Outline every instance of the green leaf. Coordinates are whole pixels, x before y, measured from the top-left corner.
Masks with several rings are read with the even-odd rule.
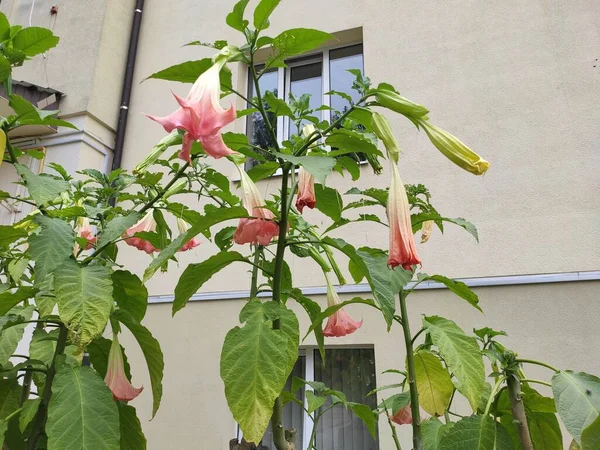
[[[120,434],[120,450],[145,450],[147,447],[147,442],[142,429],[140,421],[137,416],[136,410],[133,406],[127,405],[121,402],[118,402]]]
[[[364,424],[367,428],[373,439],[377,439],[377,416],[370,407],[364,404],[361,404],[349,402],[348,406],[352,411]]]
[[[15,168],[26,184],[30,195],[38,205],[43,205],[57,198],[61,193],[69,190],[71,185],[67,182],[47,175],[36,175],[28,168],[21,164],[15,164]]]
[[[268,19],[280,2],[282,0],[261,0],[257,6],[254,12],[254,18],[253,23],[257,31],[262,30],[268,28],[270,24]]]
[[[444,217],[436,213],[420,213],[422,214],[411,215],[411,221],[414,232],[418,231],[421,227],[423,222],[430,220],[438,222],[448,222],[452,223],[461,227],[471,234],[475,238],[478,243],[479,241],[478,232],[476,226],[462,218],[450,218]]]
[[[381,155],[381,153],[373,143],[368,140],[365,136],[360,133],[344,129],[340,129],[328,136],[325,143],[335,149],[330,152],[330,156],[338,156],[350,153],[361,153]]]
[[[485,379],[485,374],[482,356],[475,338],[466,335],[453,321],[437,316],[430,316],[423,319],[423,325],[432,340],[433,344],[437,346],[449,369],[459,381],[458,389],[468,400],[475,412],[484,389]]]
[[[247,171],[248,176],[255,182],[272,176],[280,167],[278,163],[274,161],[270,161],[260,164],[256,165]]]
[[[125,216],[118,216],[110,220],[103,229],[98,242],[98,246],[102,247],[121,237],[126,230],[135,224],[141,219],[141,215],[136,212],[132,212]]]
[[[11,379],[0,379],[0,419],[4,419],[18,409],[18,404],[20,396],[20,386],[15,378]]]
[[[153,397],[153,410],[152,417],[154,417],[160,405],[162,394],[162,383],[164,368],[164,358],[159,343],[152,335],[149,330],[137,322],[124,310],[118,309],[112,314],[129,329],[136,339],[144,355],[148,368],[151,382]]]
[[[7,248],[11,244],[16,241],[22,238],[27,237],[28,234],[25,230],[8,225],[0,225],[0,248]]]
[[[324,214],[331,218],[335,223],[341,219],[341,215],[343,208],[343,201],[339,192],[335,189],[317,183],[315,186],[316,208]]]
[[[211,212],[203,216],[199,215],[193,217],[190,222],[192,226],[187,232],[179,236],[175,239],[164,249],[158,255],[150,264],[144,273],[144,281],[146,281],[167,261],[188,241],[200,233],[204,232],[214,225],[224,221],[249,216],[245,208],[238,206],[239,207],[221,208],[216,208]]]
[[[13,47],[25,53],[26,56],[31,57],[41,53],[43,53],[57,45],[59,41],[58,37],[53,35],[52,31],[48,29],[39,27],[28,27],[20,31],[13,37],[12,42]]]
[[[212,67],[213,63],[211,58],[205,58],[201,60],[189,61],[176,65],[172,66],[150,75],[147,79],[158,79],[186,83],[193,83],[205,72]],[[225,67],[220,71],[220,81],[223,88],[231,88],[232,84],[232,76],[231,71]]]
[[[438,419],[435,416],[430,419],[422,422],[421,427],[423,443],[423,450],[437,450],[438,446],[438,434],[442,426],[442,422]]]
[[[360,167],[357,161],[349,156],[343,156],[339,158],[338,157],[335,169],[343,175],[342,167],[351,175],[351,178],[354,182],[360,178]]]
[[[120,439],[118,410],[110,390],[98,374],[88,367],[75,367],[64,365],[57,372],[52,387],[52,395],[49,406],[46,430],[49,449],[72,450],[90,449],[99,450],[120,450],[119,439]]]
[[[1,12],[0,13],[0,41],[3,41],[9,39],[10,35],[10,25],[8,20],[5,14]]]
[[[324,184],[327,177],[331,172],[336,163],[335,159],[330,157],[313,155],[298,157],[281,153],[274,152],[274,155],[284,160],[303,167],[314,176],[315,180],[319,183]]]
[[[600,417],[597,417],[594,421],[583,430],[582,435],[581,450],[596,450],[600,448]]]
[[[220,372],[225,386],[225,394],[234,419],[239,423],[245,438],[250,442],[260,442],[269,423],[272,413],[273,404],[283,389],[297,359],[297,350],[299,342],[299,326],[295,314],[284,306],[271,302],[263,304],[257,298],[248,302],[240,313],[240,322],[247,322],[243,327],[235,327],[226,335],[221,356]],[[281,329],[273,329],[272,320],[280,318]]]
[[[401,409],[406,407],[410,405],[410,393],[407,391],[401,393],[393,395],[391,397],[384,399],[382,403],[378,406],[380,410],[387,410],[392,416],[396,413]]]
[[[307,297],[301,295],[301,291],[298,290],[298,295],[293,295],[296,301],[304,308],[310,319],[314,333],[321,356],[322,360],[325,360],[324,338],[321,325],[322,321],[321,308],[318,303]]]
[[[250,0],[239,0],[235,5],[232,12],[226,16],[226,22],[230,27],[239,31],[244,32],[244,30],[248,25],[249,22],[243,18],[245,9],[249,1]]]
[[[445,285],[453,293],[465,300],[475,308],[481,312],[483,312],[478,304],[479,302],[478,296],[468,287],[465,283],[451,279],[441,275],[435,275],[419,274],[418,280],[421,281],[431,280]]]
[[[6,315],[12,308],[20,303],[25,300],[33,297],[36,293],[37,289],[32,287],[26,286],[22,286],[13,292],[7,291],[0,293],[0,316]]]
[[[89,354],[90,362],[93,367],[101,376],[104,379],[106,375],[108,366],[108,358],[110,350],[113,341],[102,336],[99,336],[87,345],[86,349]],[[126,375],[129,380],[131,379],[130,365],[122,345],[121,346],[124,363],[124,370]]]
[[[273,92],[267,91],[264,95],[264,100],[268,105],[268,111],[272,112],[277,116],[281,116],[294,117],[294,115],[288,104],[282,99],[277,98]]]
[[[318,409],[323,406],[327,398],[323,396],[316,396],[313,391],[307,390],[305,395],[307,402],[308,409],[308,413],[311,414]]]
[[[8,79],[11,75],[12,69],[10,61],[5,57],[2,55],[0,55],[0,81],[3,81]]]
[[[0,336],[0,366],[4,366],[17,348],[18,344],[23,337],[24,330],[27,325],[26,323],[20,323],[3,330]],[[29,306],[24,308],[20,306],[16,306],[10,310],[8,313],[23,316],[27,321],[31,318],[33,311],[33,307]]]
[[[32,259],[36,262],[35,269],[36,279],[43,280],[58,267],[67,261],[72,254],[73,248],[75,241],[75,235],[74,231],[68,223],[60,219],[53,219],[40,215],[35,215],[34,222],[41,226],[41,230],[38,234],[34,234],[29,237],[30,251]]]
[[[424,350],[415,353],[414,358],[415,374],[420,406],[429,414],[433,416],[442,416],[450,404],[449,403],[454,387],[449,373],[443,366],[439,358],[432,353]]]
[[[36,415],[41,400],[39,397],[34,399],[29,399],[24,402],[22,409],[19,415],[19,428],[22,433],[24,433],[26,428]]]
[[[146,288],[140,279],[135,275],[128,271],[122,270],[114,271],[111,277],[113,284],[113,296],[119,307],[129,312],[136,321],[141,322],[145,315],[148,303],[148,293]]]
[[[172,311],[173,315],[185,306],[192,295],[196,293],[204,283],[210,279],[213,275],[234,261],[245,261],[247,258],[236,252],[220,252],[210,257],[206,260],[200,263],[188,265],[181,276],[175,289],[175,298],[173,304]]]
[[[29,349],[29,355],[31,359],[39,361],[43,363],[49,368],[53,360],[56,347],[57,335],[58,331],[55,330],[49,333],[42,329],[36,328],[33,332],[33,334]],[[81,358],[75,358],[74,353],[79,351],[76,346],[70,345],[65,348],[66,359],[65,362],[71,365],[81,365]],[[41,391],[46,378],[44,374],[34,373],[33,379],[39,391]]]
[[[474,416],[466,417],[457,422],[449,431],[442,436],[437,450],[513,450],[513,445],[510,436],[503,426],[489,417],[476,415]]]
[[[273,39],[272,46],[274,49],[274,53],[266,62],[266,67],[284,67],[286,59],[292,56],[308,52],[319,47],[334,37],[328,33],[313,29],[299,28],[286,30]]]
[[[555,414],[549,413],[541,413],[537,412],[533,413],[527,411],[527,418],[530,435],[535,450],[563,450],[563,442],[562,435],[558,421]],[[590,450],[600,448],[600,446],[597,445],[588,449]]]
[[[84,347],[102,333],[107,323],[113,304],[113,290],[110,269],[99,265],[80,267],[75,261],[71,260],[62,265],[55,273],[55,284],[56,296],[60,318],[67,326],[71,332],[71,338],[79,347]]]
[[[600,412],[600,378],[583,372],[575,372],[568,370],[555,373],[552,378],[552,389],[558,412],[565,427],[578,443],[582,444],[582,434],[583,430],[596,420]]]

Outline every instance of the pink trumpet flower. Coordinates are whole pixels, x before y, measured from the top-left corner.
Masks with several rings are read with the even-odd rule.
[[[152,211],[148,211],[144,217],[133,226],[127,229],[123,236],[126,243],[143,251],[149,254],[159,250],[148,241],[139,237],[132,237],[135,233],[142,232],[155,232],[157,224],[153,217]]]
[[[112,392],[115,400],[130,401],[137,397],[143,391],[143,386],[139,388],[135,388],[129,381],[125,373],[123,356],[121,347],[118,341],[117,334],[113,333],[113,341],[109,352],[107,372],[105,378],[105,382]]]
[[[411,270],[413,265],[422,263],[417,253],[411,222],[410,207],[404,185],[400,177],[396,163],[390,159],[392,175],[391,186],[389,192],[387,211],[389,223],[389,254],[388,265],[393,268],[399,265],[406,270]]]
[[[316,201],[314,187],[314,177],[307,171],[301,166],[299,170],[299,175],[298,192],[297,199],[295,204],[300,213],[302,213],[305,206],[311,209],[315,208]]]
[[[340,308],[332,315],[328,317],[328,321],[323,331],[323,335],[327,337],[341,337],[351,334],[361,327],[364,321],[354,321],[346,311],[342,308]],[[328,278],[327,279],[327,299],[328,307],[334,306],[341,303],[339,296],[335,291]]]
[[[411,409],[410,405],[404,407],[399,409],[393,416],[390,416],[391,421],[399,425],[412,424],[412,416]]]
[[[278,236],[279,230],[279,226],[274,220],[275,216],[270,210],[264,207],[265,203],[256,185],[246,173],[242,165],[237,166],[240,175],[243,198],[243,204],[251,218],[241,218],[233,237],[234,242],[238,244],[244,244],[251,243],[263,245],[268,245],[274,237]]]
[[[88,240],[84,250],[90,250],[97,241],[97,237],[95,235],[90,223],[89,219],[85,217],[80,217],[77,219],[76,236]],[[80,249],[79,244],[75,243],[74,253],[78,253]]]
[[[196,238],[192,238],[183,245],[179,250],[179,252],[184,252],[188,250],[192,249],[200,245],[200,242]],[[177,224],[180,234],[184,234],[188,231],[189,227],[185,221],[180,218],[177,218]]]
[[[159,117],[148,115],[149,118],[161,124],[167,132],[171,132],[175,129],[184,130],[182,150],[178,155],[180,159],[191,163],[191,148],[194,141],[199,141],[208,155],[216,159],[235,153],[225,145],[220,132],[221,128],[232,122],[236,119],[236,112],[233,104],[226,111],[219,103],[221,91],[219,74],[225,63],[226,58],[218,58],[213,66],[201,74],[192,87],[188,95],[185,99],[173,94],[181,107],[166,117]]]

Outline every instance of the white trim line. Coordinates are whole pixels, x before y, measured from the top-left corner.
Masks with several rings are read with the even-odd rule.
[[[539,284],[565,282],[592,281],[600,281],[600,271],[587,271],[585,272],[573,272],[527,275],[497,276],[488,277],[462,278],[455,279],[473,287],[510,286],[528,284]],[[189,301],[204,301],[225,300],[244,299],[249,297],[249,290],[241,290],[237,291],[225,291],[197,293],[192,296]],[[367,293],[371,292],[369,285],[365,282],[360,284],[339,286],[336,290],[340,293],[354,294]],[[304,295],[325,295],[327,290],[326,286],[314,286],[301,289]],[[171,303],[174,299],[174,295],[149,296],[149,303]],[[435,282],[427,281],[419,284],[415,289],[445,289],[445,285]],[[260,293],[258,297],[269,297],[270,293]],[[417,282],[410,282],[407,287],[412,288]]]

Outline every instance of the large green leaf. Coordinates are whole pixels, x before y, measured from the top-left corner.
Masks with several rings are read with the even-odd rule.
[[[3,330],[0,336],[0,366],[4,366],[15,351],[23,336],[24,330],[27,325],[26,323],[20,323]],[[32,317],[33,309],[32,305],[28,307],[16,306],[9,311],[9,314],[13,314],[23,316],[25,320],[29,320]]]
[[[249,301],[240,313],[240,322],[246,322],[243,327],[236,327],[229,331],[225,339],[221,356],[220,372],[225,386],[225,394],[231,411],[235,419],[239,423],[245,438],[250,442],[259,443],[269,423],[275,399],[279,396],[297,359],[297,351],[299,340],[299,331],[297,318],[292,311],[276,303],[261,303],[257,298]],[[280,318],[281,329],[273,330],[272,320]]]
[[[141,215],[135,211],[125,216],[118,216],[110,220],[103,229],[98,242],[99,247],[103,247],[112,241],[121,237],[126,230],[135,224],[141,219]]]
[[[272,176],[280,167],[278,163],[274,161],[270,161],[260,164],[256,165],[247,171],[248,176],[255,182]]]
[[[583,430],[582,435],[581,450],[596,450],[600,449],[600,417],[597,417],[594,421]]]
[[[110,269],[100,265],[81,267],[72,259],[55,271],[55,286],[59,315],[71,332],[71,339],[82,348],[102,333],[107,323],[113,304],[113,290]]]
[[[275,156],[296,165],[304,167],[307,171],[313,175],[316,181],[322,184],[325,184],[326,179],[333,169],[336,163],[336,159],[325,156],[307,155],[309,156],[297,156],[289,155],[277,152],[274,152]]]
[[[179,251],[183,245],[198,234],[210,229],[213,226],[224,221],[248,216],[246,209],[242,207],[232,207],[228,208],[220,208],[210,212],[205,215],[199,215],[191,217],[190,228],[187,232],[182,234],[175,239],[164,249],[158,255],[150,264],[144,273],[144,281],[147,281],[159,268]]]
[[[496,422],[490,417],[477,415],[466,417],[457,422],[449,431],[442,436],[439,443],[438,450],[513,450],[513,445],[510,437],[507,431],[500,423]]]
[[[527,418],[530,435],[535,450],[563,450],[563,441],[559,423],[555,414],[547,413],[533,412],[527,411]],[[599,447],[594,447],[594,449],[598,449]]]
[[[201,263],[191,264],[185,269],[179,280],[175,289],[175,298],[173,304],[172,311],[173,315],[185,306],[190,298],[198,291],[203,284],[207,281],[216,273],[234,261],[245,261],[247,258],[236,252],[231,252],[230,251],[217,253]]]
[[[266,67],[284,67],[286,59],[292,56],[304,53],[319,47],[327,41],[334,37],[328,33],[313,29],[299,28],[287,30],[275,37],[271,45],[275,50],[273,54],[267,61]]]
[[[40,403],[42,398],[38,398],[30,399],[26,400],[23,405],[22,410],[19,414],[19,429],[23,434],[28,425],[34,418],[36,414]]]
[[[56,345],[58,330],[54,330],[49,333],[40,328],[36,328],[33,333],[29,351],[30,358],[34,360],[40,361],[49,367],[53,361]],[[72,365],[81,365],[81,352],[78,351],[77,347],[73,345],[65,347],[66,363]],[[33,373],[33,379],[39,391],[41,391],[46,378],[44,373]]]
[[[118,405],[119,413],[120,435],[120,450],[145,450],[147,447],[147,442],[142,429],[140,421],[136,413],[136,409],[132,406],[119,402]]]
[[[20,386],[15,377],[11,379],[0,379],[0,419],[4,419],[18,409],[18,405],[20,394]]]
[[[552,379],[552,388],[558,412],[565,427],[577,442],[581,444],[582,433],[584,429],[597,419],[600,412],[600,378],[583,372],[575,372],[568,370],[555,373]]]
[[[436,316],[431,316],[423,318],[423,325],[432,340],[433,344],[437,346],[449,369],[459,381],[458,389],[468,400],[472,408],[476,412],[485,384],[485,371],[481,352],[475,338],[466,335],[460,327],[450,320]]]
[[[315,184],[316,208],[324,214],[331,218],[335,222],[340,221],[343,207],[343,201],[339,192],[335,189],[319,184]]]
[[[53,35],[52,31],[46,28],[38,27],[29,27],[21,30],[13,37],[12,42],[13,47],[25,53],[26,56],[31,57],[44,52],[54,47],[58,44],[59,40],[57,36]]]
[[[66,262],[72,254],[73,248],[75,241],[75,235],[74,231],[68,223],[59,219],[52,219],[38,214],[33,220],[41,227],[40,233],[29,236],[29,243],[31,256],[35,263],[35,272],[37,280],[43,280],[57,268]]]
[[[3,81],[7,79],[11,75],[12,69],[10,61],[7,58],[0,54],[0,81]]]
[[[5,14],[1,12],[0,13],[0,41],[3,41],[9,39],[10,35],[10,25],[8,20]]]
[[[119,270],[112,273],[113,291],[113,296],[119,307],[129,312],[134,319],[140,322],[145,316],[148,303],[148,293],[146,288],[140,279],[136,275],[124,270]]]
[[[373,439],[377,439],[377,416],[374,412],[368,405],[350,402],[346,404],[352,411],[364,424],[367,428]]]
[[[202,74],[212,67],[213,63],[211,58],[205,58],[201,60],[189,61],[166,68],[149,76],[148,79],[159,79],[187,83],[194,83],[198,78]],[[232,84],[232,75],[230,70],[225,67],[220,71],[220,83],[223,88],[231,88]]]
[[[227,25],[239,31],[243,32],[246,26],[247,27],[249,22],[246,20],[244,20],[244,12],[249,0],[239,0],[235,5],[232,12],[227,15],[226,20]]]
[[[25,300],[33,297],[36,293],[38,289],[31,287],[27,286],[23,286],[18,288],[13,292],[7,291],[0,293],[0,316],[7,314],[12,308]]]
[[[437,450],[438,446],[438,434],[443,424],[437,417],[433,417],[428,420],[426,420],[421,423],[421,427],[423,443],[423,450]]]
[[[20,239],[28,236],[28,234],[25,230],[8,225],[0,225],[0,248],[7,247],[14,242]]]
[[[25,182],[30,195],[38,205],[43,205],[57,198],[61,193],[69,190],[70,186],[67,181],[59,179],[46,175],[36,175],[28,168],[21,164],[15,164],[15,168]]]
[[[443,415],[448,406],[454,387],[449,373],[443,366],[439,358],[429,351],[419,351],[414,354],[415,374],[420,406],[428,413],[433,416],[439,416]]]
[[[357,153],[381,155],[381,153],[373,143],[360,133],[353,131],[344,129],[340,129],[328,136],[325,143],[334,149],[330,153],[331,156],[338,156],[350,153]]]
[[[74,367],[64,364],[57,372],[52,387],[52,395],[49,406],[46,433],[48,437],[48,450],[80,450],[84,449],[105,450],[120,450],[119,413],[117,407],[110,390],[97,373],[88,367]]]
[[[261,30],[265,29],[269,27],[269,20],[268,20],[270,16],[281,0],[261,0],[257,6],[254,12],[254,17],[253,24],[257,30]]]
[[[155,415],[160,405],[162,394],[162,383],[164,368],[164,359],[162,351],[158,342],[152,335],[149,330],[137,322],[132,318],[130,314],[123,310],[118,309],[112,314],[129,329],[136,339],[144,355],[148,368],[151,384],[153,396],[153,409],[152,418]]]
[[[465,283],[451,279],[441,275],[429,275],[420,273],[418,277],[418,281],[424,281],[431,280],[443,284],[452,292],[461,298],[465,300],[475,308],[481,312],[483,312],[478,304],[479,302],[478,297]]]

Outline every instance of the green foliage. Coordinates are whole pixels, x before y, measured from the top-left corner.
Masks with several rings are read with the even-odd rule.
[[[48,419],[46,430],[48,437],[48,449],[77,450],[87,448],[101,450],[120,450],[119,413],[111,392],[98,374],[88,367],[75,367],[64,365],[57,373],[52,386],[52,398],[49,406]]]
[[[441,416],[447,410],[454,388],[450,375],[437,356],[428,351],[423,350],[415,353],[414,356],[416,384],[419,395],[419,404],[426,412],[433,416]]]
[[[274,51],[273,55],[266,61],[266,67],[285,67],[285,60],[293,56],[308,52],[317,48],[334,37],[328,33],[313,29],[299,28],[284,31],[274,38],[272,44]]]
[[[140,279],[135,275],[128,271],[123,270],[119,270],[112,273],[111,277],[113,285],[113,296],[118,306],[129,313],[136,321],[141,322],[146,313],[148,301],[148,293],[146,288]]]
[[[422,273],[418,274],[418,281],[424,281],[431,280],[443,284],[452,292],[461,298],[465,300],[471,305],[479,311],[483,312],[478,305],[479,301],[478,297],[465,283],[448,278],[441,275],[429,275]]]
[[[0,249],[7,248],[10,244],[28,236],[28,234],[25,230],[16,228],[12,226],[4,225],[0,225]]]
[[[257,31],[265,29],[269,27],[269,18],[281,0],[260,0],[260,2],[257,6],[254,12],[254,18],[253,23]]]
[[[31,258],[35,261],[35,265],[36,275],[38,279],[42,280],[60,266],[66,263],[72,253],[75,240],[75,233],[69,224],[59,219],[53,219],[40,215],[36,215],[33,221],[42,227],[38,234],[31,235],[29,241]]]
[[[301,166],[314,176],[315,180],[316,181],[324,185],[327,177],[331,172],[336,163],[335,159],[325,156],[310,155],[308,156],[294,156],[277,152],[274,152],[274,155],[282,159],[295,165]]]
[[[171,66],[151,75],[146,79],[156,79],[179,82],[186,83],[193,83],[205,72],[213,65],[211,58],[205,58],[201,60],[189,61],[177,65]],[[232,84],[232,74],[227,68],[223,68],[220,73],[220,79],[222,87],[231,89]]]
[[[475,415],[475,416],[466,417],[457,422],[450,430],[441,437],[437,450],[513,450],[513,445],[510,437],[507,431],[501,424],[486,416]]]
[[[20,31],[13,37],[12,42],[13,48],[22,51],[26,56],[31,57],[43,53],[57,45],[59,41],[58,37],[54,36],[51,30],[39,27],[29,27]]]
[[[340,221],[343,207],[343,201],[339,192],[335,189],[317,183],[314,187],[316,202],[316,208],[335,222]]]
[[[428,420],[422,422],[421,427],[423,439],[423,450],[437,450],[438,446],[438,434],[443,425],[441,421],[435,417],[433,417]]]
[[[0,315],[1,316],[5,315],[14,307],[25,300],[30,298],[34,296],[38,289],[32,287],[26,286],[22,286],[17,289],[13,292],[7,291],[0,293]],[[0,318],[0,325],[2,322],[0,317]]]
[[[244,20],[244,12],[249,0],[239,0],[235,5],[232,12],[228,14],[226,18],[226,22],[230,27],[239,31],[243,32],[249,23],[247,20]]]
[[[38,205],[43,205],[56,199],[61,193],[70,189],[69,183],[59,179],[46,175],[37,175],[32,172],[25,166],[21,164],[16,164],[15,168],[26,184],[30,195]]]
[[[280,167],[278,163],[273,161],[269,161],[261,164],[256,165],[247,172],[250,178],[255,182],[259,181],[259,180],[271,177]]]
[[[132,212],[125,216],[117,216],[110,220],[104,228],[98,242],[98,247],[103,247],[107,245],[112,241],[123,235],[127,229],[131,227],[142,218],[140,214],[136,212]]]
[[[242,327],[236,327],[229,331],[225,339],[221,356],[221,377],[225,385],[225,393],[228,404],[235,419],[240,425],[246,439],[250,442],[260,442],[270,420],[274,402],[282,390],[298,356],[299,332],[297,318],[292,311],[276,303],[261,303],[257,298],[249,301],[240,313],[240,322],[246,324]],[[273,329],[273,321],[278,319],[281,325],[281,329]]]
[[[120,450],[145,450],[147,447],[147,443],[139,420],[136,414],[135,407],[119,402],[117,404],[119,412],[120,444]]]
[[[27,325],[28,324],[22,323],[9,327],[8,329],[3,329],[0,335],[0,366],[4,366],[8,363],[9,359],[16,349],[23,336],[24,330]],[[9,314],[15,314],[23,316],[25,320],[30,320],[33,310],[31,307],[14,306],[9,312]]]

